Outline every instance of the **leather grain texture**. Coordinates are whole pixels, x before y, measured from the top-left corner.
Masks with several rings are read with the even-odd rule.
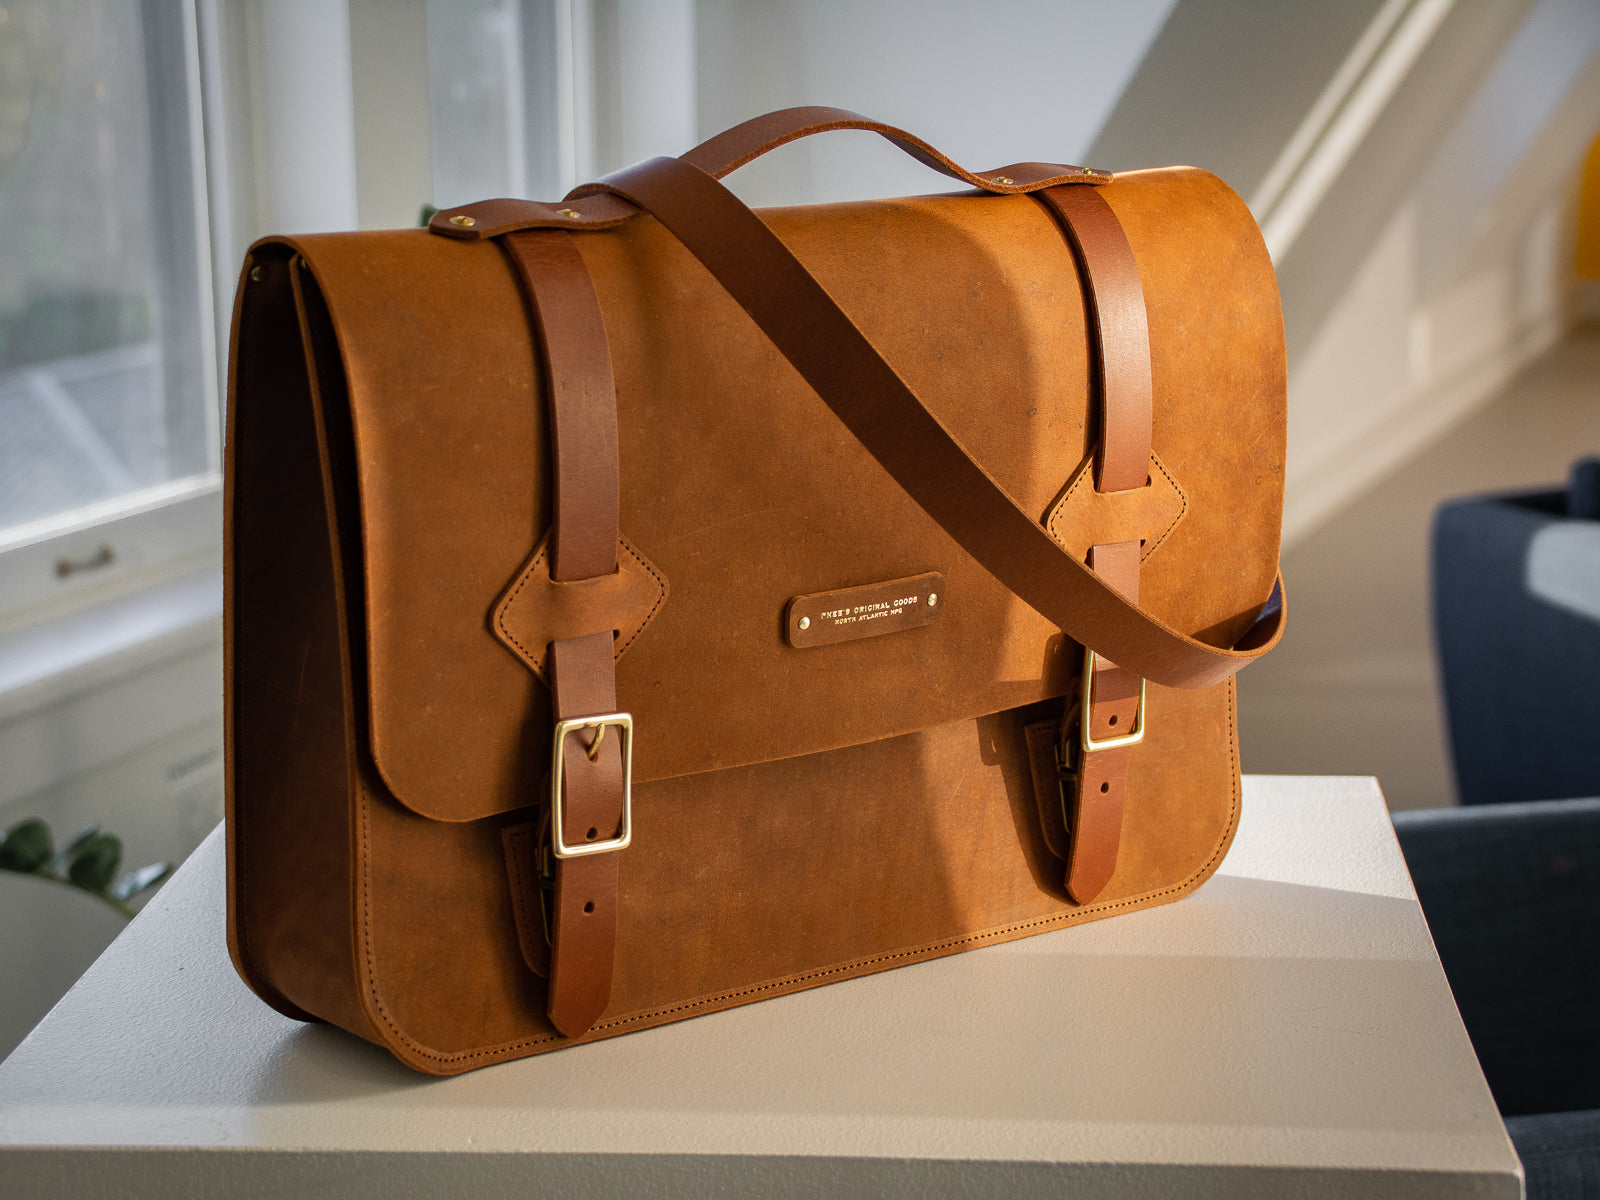
[[[624,628],[608,614],[652,607],[615,654],[615,707],[634,714],[633,845],[602,860],[616,875],[610,991],[581,1039],[565,1038],[547,1015],[535,827],[550,756],[551,689],[495,631],[494,609],[524,575],[552,524],[550,428],[535,325],[505,257],[493,243],[405,231],[269,239],[250,250],[236,307],[228,442],[227,683],[231,951],[244,979],[280,1012],[332,1022],[383,1045],[417,1070],[446,1074],[1178,898],[1214,872],[1237,825],[1239,774],[1232,679],[1199,689],[1148,686],[1145,744],[1127,752],[1115,861],[1091,903],[1075,904],[1064,883],[1072,829],[1041,820],[1043,755],[1083,661],[1083,647],[1002,586],[901,490],[693,255],[648,214],[571,239],[595,288],[614,375],[622,541],[663,581],[659,592],[624,581],[564,595],[558,622],[526,640]],[[1173,487],[1071,499],[1098,451],[1096,363],[1080,269],[1057,221],[1029,195],[962,194],[773,210],[760,214],[973,457],[1062,544],[1146,540],[1134,561],[1139,606],[1195,639],[1230,647],[1251,628],[1276,576],[1285,429],[1282,325],[1270,263],[1246,208],[1212,175],[1183,168],[1120,175],[1094,189],[1126,232],[1146,298],[1153,462]],[[943,579],[939,620],[873,637],[797,650],[784,636],[791,599],[937,572]]]
[[[619,695],[638,720],[636,779],[650,780],[836,748],[1064,694],[1077,667],[1077,648],[952,544],[832,418],[740,309],[661,227],[646,218],[578,240],[600,294],[617,380],[623,487],[620,528],[665,577],[672,596],[617,666]],[[367,581],[370,728],[378,771],[403,803],[436,819],[469,820],[520,807],[547,767],[547,752],[522,745],[523,724],[548,720],[547,694],[492,635],[483,614],[522,567],[550,524],[550,500],[537,484],[550,449],[522,301],[497,249],[415,231],[294,238],[327,298],[350,388]],[[948,196],[772,211],[764,215],[971,451],[1022,505],[1043,518],[1093,447],[1083,292],[1058,227],[1028,197]],[[1220,643],[1236,639],[1252,622],[1276,570],[1284,443],[1282,331],[1270,265],[1244,205],[1212,175],[1183,170],[1126,176],[1100,189],[1127,226],[1149,298],[1155,401],[1154,452],[1189,493],[1190,509],[1142,571],[1145,607],[1171,624]],[[828,657],[792,654],[775,634],[791,596],[939,570],[962,601],[927,630],[839,647]],[[378,281],[428,280],[402,308]],[[751,702],[769,692],[792,698],[784,707]],[[1225,548],[1230,571],[1210,571]]]

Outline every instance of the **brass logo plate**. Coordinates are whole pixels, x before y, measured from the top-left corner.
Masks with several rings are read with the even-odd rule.
[[[931,572],[907,578],[820,593],[797,596],[789,601],[785,616],[785,636],[791,647],[806,648],[856,640],[930,625],[939,620],[947,604],[944,576]]]

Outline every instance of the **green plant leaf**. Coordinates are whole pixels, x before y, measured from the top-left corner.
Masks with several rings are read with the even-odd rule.
[[[64,866],[89,839],[100,831],[98,824],[90,824],[80,831],[53,856],[48,869],[51,874],[59,875]]]
[[[428,227],[432,219],[440,210],[434,205],[430,203],[424,203],[421,207],[418,225],[424,228]]]
[[[122,847],[120,839],[111,834],[95,833],[82,844],[67,866],[67,877],[71,883],[86,890],[97,892],[105,890],[115,875],[121,859]]]
[[[37,872],[49,862],[52,852],[53,838],[48,825],[40,818],[27,818],[10,827],[0,839],[0,869],[26,873]]]
[[[109,890],[111,895],[117,900],[126,901],[141,892],[164,880],[171,872],[173,866],[168,862],[157,862],[129,872],[120,878]]]

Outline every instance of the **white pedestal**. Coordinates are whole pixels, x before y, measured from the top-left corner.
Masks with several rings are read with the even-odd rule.
[[[1448,990],[1374,780],[1249,777],[1238,839],[1218,875],[1185,901],[443,1080],[414,1075],[379,1050],[333,1028],[301,1026],[270,1011],[235,976],[224,949],[222,835],[216,832],[0,1069],[0,1191],[30,1197],[381,1195],[392,1199],[473,1195],[648,1196],[1520,1196],[1521,1173]]]

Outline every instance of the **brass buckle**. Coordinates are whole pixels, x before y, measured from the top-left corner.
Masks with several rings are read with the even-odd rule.
[[[633,721],[631,714],[619,712],[559,721],[555,726],[551,775],[551,847],[556,858],[571,858],[625,849],[631,842],[631,788]],[[620,828],[615,838],[569,846],[564,839],[564,744],[568,735],[577,731],[592,729],[597,733],[586,752],[597,749],[605,729],[616,726],[621,732],[621,749],[623,769],[623,802]]]
[[[1144,738],[1145,724],[1146,682],[1141,676],[1139,702],[1136,710],[1134,728],[1128,734],[1115,736],[1096,741],[1091,734],[1091,723],[1093,672],[1097,656],[1093,650],[1086,647],[1082,681],[1080,724],[1080,747],[1085,754],[1139,744]]]

